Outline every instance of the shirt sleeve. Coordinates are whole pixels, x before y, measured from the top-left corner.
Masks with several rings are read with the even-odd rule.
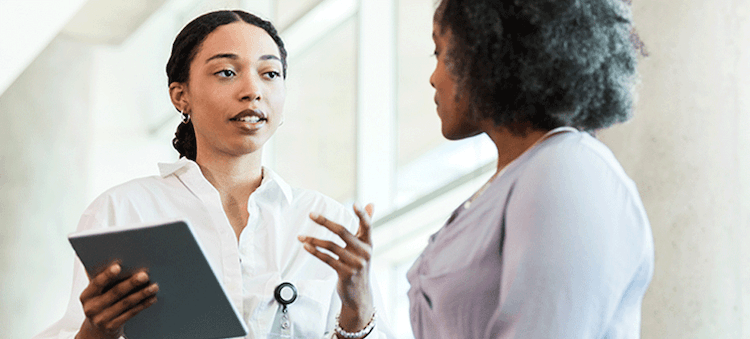
[[[645,255],[644,237],[649,227],[638,196],[618,172],[611,170],[603,160],[585,156],[573,153],[529,168],[515,183],[500,226],[504,228],[504,239],[501,244],[502,266],[499,307],[493,315],[485,332],[484,338],[521,338],[532,339],[555,338],[601,338]]]

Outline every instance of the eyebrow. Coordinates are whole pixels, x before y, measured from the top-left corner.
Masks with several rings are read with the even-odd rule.
[[[270,55],[264,55],[259,58],[259,60],[276,60],[280,62],[281,62],[280,58],[274,55]]]
[[[220,53],[222,54],[217,54],[207,59],[206,62],[207,63],[213,60],[217,59],[226,58],[230,59],[235,60],[239,59],[239,56],[235,54],[231,53]],[[276,60],[280,62],[282,61],[277,56],[268,54],[260,57],[259,60]]]

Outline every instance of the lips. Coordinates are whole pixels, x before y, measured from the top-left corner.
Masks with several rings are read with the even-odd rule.
[[[262,121],[267,121],[267,117],[262,111],[255,109],[245,109],[228,120],[233,121],[251,123],[258,123]]]

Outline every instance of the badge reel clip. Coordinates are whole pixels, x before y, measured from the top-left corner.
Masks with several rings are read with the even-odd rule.
[[[287,306],[295,301],[298,295],[296,287],[292,283],[288,282],[283,282],[276,287],[274,294],[275,299],[282,307],[282,314],[280,326],[282,330],[288,330],[291,325],[288,314]]]

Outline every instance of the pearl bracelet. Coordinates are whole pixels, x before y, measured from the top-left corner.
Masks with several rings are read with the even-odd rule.
[[[335,333],[340,337],[349,339],[362,338],[368,335],[373,329],[375,325],[376,312],[373,310],[373,315],[368,323],[365,328],[357,332],[347,332],[342,329],[339,322],[339,316],[336,317],[336,325],[334,329]]]

